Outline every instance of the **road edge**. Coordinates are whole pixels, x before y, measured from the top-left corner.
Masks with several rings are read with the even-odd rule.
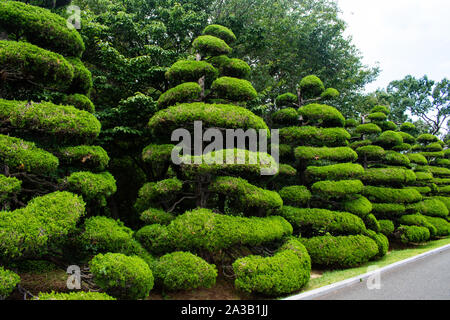
[[[376,274],[380,274],[423,259],[433,255],[438,254],[447,250],[450,250],[450,244],[444,246],[404,260],[400,261],[376,270],[371,272],[356,276],[352,278],[335,283],[299,294],[283,299],[281,300],[310,300],[330,293],[363,281],[371,277]]]

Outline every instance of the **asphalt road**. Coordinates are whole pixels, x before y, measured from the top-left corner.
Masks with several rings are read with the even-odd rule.
[[[450,249],[442,252],[411,263],[393,270],[382,273],[379,279],[379,289],[368,289],[368,281],[364,281],[360,283],[350,286],[316,298],[314,300],[450,300]],[[369,287],[374,287],[378,283],[372,279],[369,282]]]

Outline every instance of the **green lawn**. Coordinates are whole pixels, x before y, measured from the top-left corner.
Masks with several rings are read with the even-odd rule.
[[[319,271],[313,270],[313,275],[317,276],[322,273],[321,277],[312,278],[307,286],[300,293],[304,292],[325,286],[357,276],[368,272],[368,268],[373,266],[382,267],[398,262],[426,252],[450,244],[450,238],[446,238],[440,240],[434,241],[418,246],[401,249],[396,249],[389,252],[386,256],[379,260],[367,263],[357,268],[343,270],[323,271]]]

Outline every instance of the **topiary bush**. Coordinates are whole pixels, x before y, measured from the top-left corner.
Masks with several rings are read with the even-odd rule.
[[[307,204],[311,198],[312,197],[311,193],[306,186],[289,186],[289,187],[285,187],[279,191],[279,195],[280,195],[284,203],[284,205],[290,205],[294,206],[301,207]]]
[[[428,229],[428,228],[417,226],[405,226],[401,225],[396,231],[397,235],[403,243],[420,243],[428,241],[430,238],[430,233]]]
[[[311,190],[318,196],[324,199],[333,198],[343,198],[361,193],[364,187],[361,181],[357,180],[342,180],[340,181],[323,181],[317,182],[311,186]]]
[[[209,264],[204,260],[194,254],[186,252],[174,252],[163,256],[162,256],[156,264],[154,273],[155,275],[155,282],[167,290],[190,290],[200,288],[209,288],[215,285],[217,276],[217,270],[215,265]]]
[[[357,161],[358,155],[355,151],[350,148],[346,147],[330,148],[324,147],[320,148],[308,147],[297,147],[294,152],[295,158],[302,161],[325,160],[340,162],[352,162]]]
[[[380,232],[386,236],[387,237],[391,237],[393,234],[395,230],[395,227],[393,221],[389,220],[378,220],[378,221],[380,225]]]
[[[230,54],[232,50],[225,41],[221,39],[214,36],[208,35],[204,35],[197,37],[194,41],[192,45],[195,50],[203,55],[210,56],[217,56],[225,54],[225,55]]]
[[[362,192],[364,196],[368,198],[371,202],[382,203],[413,203],[421,201],[423,198],[421,194],[417,190],[411,189],[396,189],[380,187],[366,186]]]
[[[175,87],[167,91],[160,96],[158,100],[158,107],[163,108],[174,105],[177,103],[186,102],[193,102],[200,99],[201,94],[202,90],[198,83],[192,82],[186,82]]]
[[[379,253],[379,249],[377,243],[372,239],[362,235],[354,235],[350,236],[342,236],[336,237],[328,236],[316,237],[308,239],[301,238],[300,240],[305,246],[311,258],[313,265],[328,267],[335,267],[348,268],[355,267],[367,262],[373,258]]]
[[[117,299],[112,297],[105,293],[95,292],[81,292],[61,293],[57,293],[53,291],[49,293],[40,293],[36,299],[37,300],[55,300],[59,301],[72,300],[86,301],[84,300],[101,301],[112,301]]]
[[[100,254],[92,259],[89,264],[91,272],[94,276],[94,280],[96,284],[110,295],[122,299],[142,299],[146,298],[153,287],[154,283],[154,278],[152,272],[146,262],[140,258],[136,256],[129,257],[122,254],[112,253]]]
[[[235,78],[231,77],[221,77],[214,81],[211,87],[212,93],[215,97],[227,100],[234,101],[247,101],[255,99],[257,97],[257,93],[249,81],[242,79]]]
[[[299,84],[299,87],[302,92],[302,95],[308,98],[316,97],[320,95],[325,89],[323,82],[316,76],[314,75],[310,75],[303,78],[302,79]]]
[[[341,113],[337,109],[327,105],[317,104],[310,104],[299,108],[298,112],[305,122],[322,126],[323,127],[344,127],[345,123],[345,119]]]
[[[167,225],[173,220],[175,219],[175,216],[172,214],[164,211],[160,209],[152,208],[149,209],[141,213],[140,218],[141,221],[148,225],[154,224]]]
[[[282,143],[286,144],[290,144],[294,146],[299,146],[303,145],[321,147],[321,146],[332,147],[336,147],[347,146],[347,140],[351,137],[347,130],[340,128],[319,128],[308,126],[304,126],[302,127],[292,127],[282,128],[279,133]]]
[[[310,277],[311,261],[308,253],[303,245],[294,238],[282,246],[277,253],[271,257],[250,256],[236,260],[233,264],[233,269],[236,276],[235,285],[237,289],[250,293],[257,293],[269,296],[278,296],[298,291],[308,283]]]
[[[214,24],[210,25],[209,25],[203,30],[203,34],[217,37],[223,40],[227,43],[231,44],[237,40],[235,35],[234,35],[233,31],[226,27],[220,25]]]
[[[166,73],[165,75],[168,81],[169,81],[174,85],[178,85],[185,82],[196,82],[205,75],[205,82],[211,84],[218,76],[218,70],[208,63],[204,61],[181,60],[174,63],[171,67]]]
[[[343,203],[343,209],[346,211],[354,214],[361,218],[365,218],[368,214],[372,212],[373,207],[371,202],[366,198],[362,196],[358,196],[354,199],[348,200]]]
[[[364,173],[364,168],[358,164],[343,163],[345,164],[340,164],[320,167],[316,167],[312,166],[308,167],[305,173],[308,178],[312,181],[323,180],[330,180],[334,181],[346,179],[357,179],[361,177]]]
[[[0,265],[0,300],[6,299],[14,290],[21,280],[19,276],[13,272],[8,270],[6,270],[2,267]]]

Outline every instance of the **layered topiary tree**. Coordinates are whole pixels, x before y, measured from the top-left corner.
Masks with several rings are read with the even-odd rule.
[[[292,232],[292,226],[279,215],[283,202],[279,194],[267,189],[276,179],[297,174],[291,166],[281,166],[279,171],[275,159],[265,152],[259,152],[233,135],[230,144],[211,147],[200,141],[200,145],[184,144],[176,148],[171,142],[171,133],[177,129],[184,129],[192,136],[200,134],[203,138],[203,132],[197,132],[194,122],[200,122],[206,132],[203,140],[211,141],[219,135],[235,134],[228,130],[241,129],[242,133],[248,129],[261,130],[270,138],[270,131],[264,120],[245,108],[246,104],[258,96],[248,79],[250,68],[244,61],[229,57],[235,36],[230,29],[218,25],[209,25],[193,43],[195,59],[178,61],[166,72],[166,78],[173,87],[160,96],[158,103],[160,110],[150,119],[149,124],[154,142],[143,150],[143,160],[158,178],[144,185],[134,206],[145,225],[135,236],[145,248],[159,258],[154,267],[156,284],[167,290],[191,289],[199,287],[208,287],[214,284],[217,276],[216,264],[221,275],[234,272],[236,286],[243,291],[271,295],[285,294],[298,290],[308,282],[310,270],[310,258],[302,244],[295,240],[287,241]],[[264,178],[261,174],[262,170],[271,170],[276,175]],[[184,265],[190,272],[179,270],[178,264]],[[215,134],[207,136],[209,129],[216,129]],[[252,260],[250,264],[245,263],[237,258]],[[285,279],[285,271],[289,271],[289,279]],[[253,272],[255,277],[249,278],[248,274]],[[236,149],[235,138],[239,144]]]
[[[78,222],[85,212],[92,214],[106,206],[106,199],[116,191],[115,180],[106,170],[109,160],[107,153],[100,147],[91,146],[100,133],[101,125],[92,113],[95,108],[88,97],[92,84],[91,74],[80,60],[84,49],[84,43],[76,30],[67,28],[66,20],[46,9],[15,1],[0,1],[0,30],[4,36],[0,43],[0,205],[2,211],[0,215],[0,264],[9,264],[18,260],[63,256],[66,237],[74,233]]]
[[[285,205],[282,210],[282,214],[292,225],[296,233],[311,255],[313,265],[332,267],[351,267],[368,261],[387,252],[388,242],[376,225],[376,219],[370,218],[371,204],[362,194],[364,187],[361,178],[364,174],[364,167],[356,163],[358,156],[356,152],[348,146],[351,136],[344,127],[346,121],[338,110],[330,106],[312,103],[303,106],[297,110],[293,109],[292,123],[295,126],[283,127],[280,131],[281,140],[280,154],[290,160],[298,171],[297,185],[285,186],[280,192]],[[325,245],[328,250],[321,250]]]

